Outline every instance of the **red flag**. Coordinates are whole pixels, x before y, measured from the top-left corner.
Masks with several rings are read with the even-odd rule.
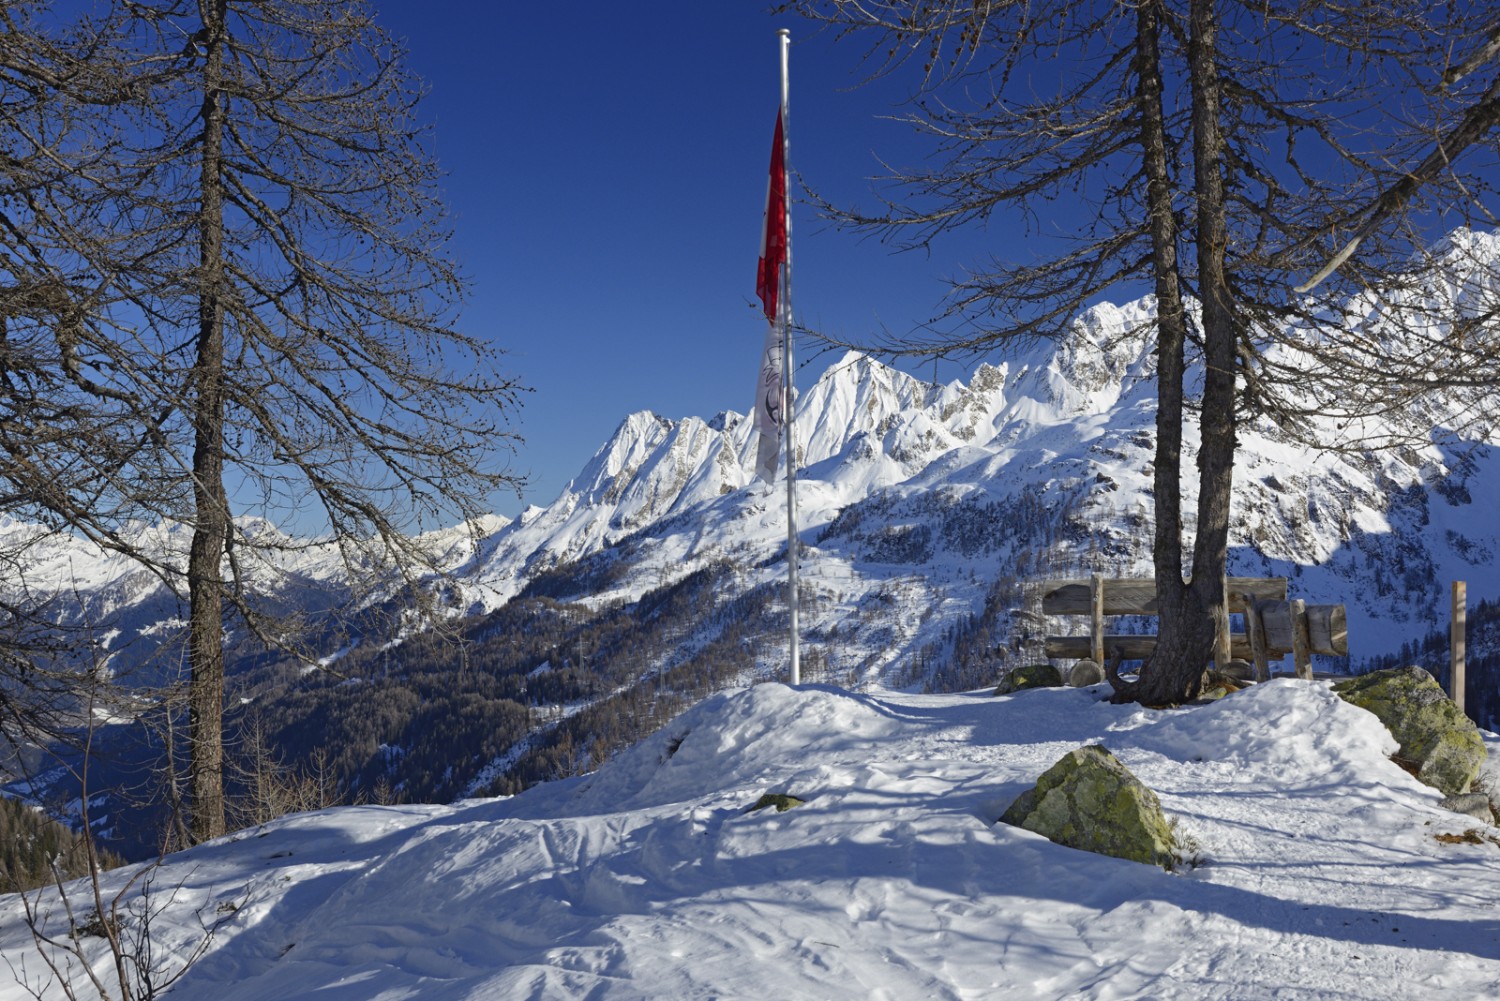
[[[776,323],[782,270],[787,254],[786,199],[786,179],[782,111],[778,108],[770,165],[770,171],[761,248],[758,262],[757,295],[762,301],[765,315],[770,322]]]

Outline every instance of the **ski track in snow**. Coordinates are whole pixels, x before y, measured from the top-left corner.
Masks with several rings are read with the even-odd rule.
[[[1500,846],[1439,844],[1432,835],[1474,827],[1387,759],[1395,743],[1371,715],[1340,702],[1324,684],[1280,680],[1190,710],[1158,711],[1103,703],[1101,690],[1040,689],[1009,697],[864,694],[767,684],[710,699],[589,776],[541,786],[516,797],[439,806],[353,807],[293,817],[170,857],[154,877],[159,948],[180,955],[201,937],[197,915],[239,905],[176,994],[219,1001],[570,998],[1059,998],[1324,999],[1475,998],[1500,996]],[[1204,864],[1174,872],[1067,849],[992,820],[1064,752],[1102,742],[1161,796],[1165,810],[1196,843]],[[41,967],[13,896],[0,901],[0,951],[35,987]],[[745,812],[765,792],[789,792],[808,801],[790,812]],[[65,925],[51,895],[42,895],[53,935]],[[21,985],[5,983],[0,1001],[31,996]]]

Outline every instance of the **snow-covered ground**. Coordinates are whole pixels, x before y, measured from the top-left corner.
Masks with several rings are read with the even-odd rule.
[[[221,1001],[581,998],[1235,998],[1479,998],[1500,995],[1500,840],[1448,844],[1436,838],[1479,826],[1438,807],[1438,796],[1387,760],[1394,743],[1373,716],[1340,702],[1323,683],[1277,680],[1209,705],[1168,712],[1107,705],[1100,690],[1040,689],[1005,698],[852,693],[768,684],[708,700],[589,777],[538,787],[519,797],[436,806],[346,808],[293,817],[173,856],[149,878],[157,959],[166,968],[203,939],[202,923],[223,923],[172,995]],[[1102,741],[1155,791],[1202,863],[1176,872],[1085,854],[993,820],[1067,749]],[[0,898],[0,949],[19,982],[0,985],[0,999],[64,996],[46,980],[16,897]],[[765,792],[789,792],[808,802],[785,813],[746,811]],[[49,934],[66,941],[67,923],[53,894],[39,898]],[[103,975],[101,940],[83,940]],[[122,872],[107,875],[107,891],[124,883]]]

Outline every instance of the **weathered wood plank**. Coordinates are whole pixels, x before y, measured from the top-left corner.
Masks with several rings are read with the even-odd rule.
[[[1264,627],[1253,595],[1241,594],[1241,600],[1245,607],[1244,615],[1249,643],[1257,682],[1264,682],[1270,680],[1269,662]]]
[[[1105,657],[1113,657],[1118,649],[1126,660],[1140,660],[1150,655],[1156,646],[1157,636],[1148,634],[1111,634],[1104,637]],[[1091,636],[1046,636],[1045,641],[1045,655],[1050,658],[1067,659],[1080,659],[1091,656],[1092,640]],[[1244,633],[1232,633],[1230,637],[1231,658],[1248,659],[1251,653],[1249,640]]]
[[[1154,615],[1158,613],[1154,580],[1103,578],[1103,615]],[[1052,615],[1093,615],[1093,592],[1091,579],[1063,579],[1043,582],[1041,586],[1042,613]],[[1229,592],[1229,613],[1244,612],[1243,594],[1251,594],[1258,600],[1285,600],[1287,595],[1287,578],[1228,578],[1227,585]]]
[[[1217,608],[1215,615],[1215,630],[1214,663],[1218,669],[1223,670],[1232,658],[1230,647],[1229,603],[1232,592],[1228,589],[1228,577],[1222,577],[1221,582],[1224,604]]]
[[[1091,656],[1097,664],[1103,665],[1105,661],[1104,644],[1104,577],[1095,573],[1090,580],[1091,603]]]
[[[1465,713],[1466,635],[1466,581],[1453,581],[1451,592],[1450,653],[1450,695],[1460,713]]]
[[[1293,655],[1296,674],[1299,679],[1312,680],[1312,674],[1310,658],[1311,648],[1306,611],[1306,603],[1301,599],[1293,599],[1289,602],[1292,625]]]
[[[1272,656],[1283,656],[1293,650],[1293,634],[1290,604],[1286,600],[1257,601],[1257,609],[1261,617],[1268,654]]]
[[[1307,625],[1308,652],[1312,654],[1342,656],[1348,653],[1346,613],[1343,605],[1304,605],[1304,613]],[[1262,601],[1257,604],[1265,632],[1268,651],[1281,651],[1275,656],[1282,656],[1295,650],[1293,602],[1281,601]]]
[[[1348,641],[1345,606],[1341,604],[1326,605],[1306,605],[1309,632],[1311,653],[1342,656],[1348,654]]]

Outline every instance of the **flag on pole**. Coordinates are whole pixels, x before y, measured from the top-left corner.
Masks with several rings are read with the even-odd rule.
[[[783,302],[781,289],[787,253],[787,224],[784,126],[782,112],[778,109],[774,133],[757,277],[757,293],[769,324],[757,379],[754,420],[759,436],[756,466],[757,475],[768,483],[774,481],[783,422],[783,347],[780,327]]]
[[[782,416],[782,377],[783,355],[780,335],[775,325],[768,325],[756,390],[754,425],[759,435],[756,460],[756,475],[767,483],[774,482],[780,452]]]
[[[787,119],[789,103],[789,64],[790,30],[778,29],[781,64],[781,98],[774,135],[757,286],[769,324],[758,385],[755,425],[760,434],[757,458],[757,474],[769,483],[773,481],[781,438],[785,439],[786,466],[788,651],[791,685],[800,685],[798,568],[800,542],[796,526],[796,472],[793,410],[794,406],[790,226],[787,197]]]
[[[774,325],[779,319],[778,309],[783,266],[786,260],[787,242],[786,211],[786,177],[784,153],[784,129],[782,113],[778,108],[774,134],[760,253],[758,261],[757,294],[763,304],[764,315]]]

